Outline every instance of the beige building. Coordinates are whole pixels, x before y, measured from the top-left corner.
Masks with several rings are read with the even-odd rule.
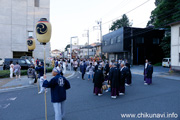
[[[41,18],[47,18],[49,21],[50,7],[50,0],[0,0],[0,58],[16,58],[25,55],[32,55],[36,58],[43,58],[43,46],[37,41],[35,33],[35,26],[37,21]],[[33,36],[36,42],[36,48],[32,54],[32,52],[28,52],[27,43],[27,39],[29,36]],[[46,56],[49,57],[50,53],[50,44],[49,42],[46,46]]]
[[[175,70],[180,71],[180,21],[177,22],[169,24],[171,25],[171,65],[173,70]]]

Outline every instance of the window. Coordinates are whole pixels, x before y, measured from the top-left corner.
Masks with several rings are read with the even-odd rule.
[[[28,37],[33,36],[33,31],[28,31]]]
[[[40,0],[34,0],[34,5],[35,7],[39,7]]]
[[[106,46],[107,45],[107,41],[104,41],[104,45]]]
[[[138,45],[139,44],[143,44],[144,42],[144,37],[138,37],[137,40]]]
[[[121,37],[119,35],[117,38],[117,43],[121,42]]]
[[[21,64],[25,64],[26,63],[25,60],[18,60],[18,63]]]
[[[30,61],[26,59],[26,63],[28,64],[32,64],[31,63]]]
[[[153,38],[153,44],[159,44],[159,38]]]
[[[179,54],[179,63],[180,61],[180,52]]]

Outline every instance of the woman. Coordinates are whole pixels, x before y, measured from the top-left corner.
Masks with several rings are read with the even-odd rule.
[[[21,67],[17,61],[16,64],[13,69],[14,72],[16,76],[16,81],[17,79],[18,75],[20,80],[21,78],[20,77],[21,71]]]
[[[153,69],[153,65],[152,67],[151,62],[149,62],[147,69],[147,73],[145,85],[149,85],[152,84],[152,79]]]
[[[88,81],[89,79],[90,81],[91,75],[93,80],[94,69],[94,65],[93,67],[91,62],[90,65],[86,68],[87,69],[85,70],[89,72],[88,77]]]
[[[14,69],[13,61],[10,61],[10,78],[13,78],[13,67]]]

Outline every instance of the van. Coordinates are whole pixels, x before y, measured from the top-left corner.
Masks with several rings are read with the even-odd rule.
[[[4,61],[1,57],[0,60],[0,66],[2,66]]]
[[[162,66],[165,67],[170,67],[171,65],[171,58],[163,58],[162,62]]]
[[[27,59],[11,58],[6,58],[4,59],[3,70],[6,70],[10,68],[10,61],[13,61],[14,66],[15,65],[17,61],[21,67],[22,70],[27,70],[32,64],[34,66],[32,62]]]

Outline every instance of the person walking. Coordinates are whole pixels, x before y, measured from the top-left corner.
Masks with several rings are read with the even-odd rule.
[[[85,61],[83,61],[80,66],[80,71],[82,74],[82,80],[85,80],[84,77],[86,70],[86,66]]]
[[[127,71],[124,61],[121,62],[121,67],[120,74],[121,74],[120,76],[121,80],[120,78],[120,83],[119,86],[120,84],[119,95],[124,95],[125,93],[125,80],[127,75]]]
[[[120,87],[119,89],[120,85],[119,87],[120,83],[120,76],[121,78],[120,74],[121,76],[119,68],[118,69],[117,64],[116,62],[113,66],[113,68],[111,70],[110,76],[111,90],[111,97],[112,99],[116,99],[117,97],[118,95],[119,97],[119,91]]]
[[[96,95],[101,96],[102,94],[102,85],[104,81],[104,76],[102,71],[102,67],[100,64],[98,67],[98,70],[96,70],[94,76],[93,81],[94,85],[94,89],[93,93]]]
[[[10,78],[13,78],[13,70],[14,66],[13,61],[10,61]]]
[[[36,83],[37,79],[36,81],[36,73],[33,65],[30,65],[32,66],[28,69],[27,74],[28,78],[31,78],[29,80],[29,84],[31,84]],[[34,80],[34,81],[33,82],[33,80]]]
[[[20,73],[21,75],[21,67],[17,61],[16,64],[13,69],[14,72],[16,76],[16,81],[19,75],[19,80],[21,79],[20,76],[21,77]]]
[[[93,81],[94,68],[94,67],[91,62],[90,64],[86,69],[86,70],[88,73],[88,80],[90,80],[91,76]]]
[[[143,71],[144,77],[144,83],[146,83],[147,70],[148,64],[148,60],[146,58],[144,66],[144,73]]]
[[[126,59],[126,65],[125,63],[126,69],[128,74],[127,75],[125,83],[126,81],[126,84],[124,85],[129,86],[130,86],[132,82],[132,76],[130,68],[130,65]]]
[[[41,90],[37,93],[39,94],[43,93],[45,90],[46,89],[42,86],[44,81],[43,77],[44,73],[44,64],[45,63],[41,62],[40,66],[35,68],[36,72],[37,70],[39,74],[38,76],[39,80],[40,85],[39,83],[40,89]]]
[[[55,67],[52,72],[52,75],[54,76],[49,82],[47,79],[46,75],[44,75],[43,79],[44,77],[43,87],[47,88],[51,88],[51,101],[53,104],[53,106],[55,114],[55,120],[62,120],[65,115],[65,106],[66,94],[66,90],[69,89],[70,89],[70,84],[69,82],[64,76],[60,75],[60,71],[58,71]]]
[[[77,60],[74,60],[73,63],[74,71],[77,71],[78,65],[78,64]]]
[[[147,81],[143,84],[148,85],[152,84],[152,78],[153,70],[153,66],[151,65],[151,61],[150,63],[149,61],[148,66],[146,70],[148,71],[146,72],[147,74],[145,81]]]

